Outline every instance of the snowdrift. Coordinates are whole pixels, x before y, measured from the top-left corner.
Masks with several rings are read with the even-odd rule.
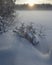
[[[30,43],[29,41],[23,38],[21,38],[16,34],[11,31],[7,32],[2,35],[0,35],[0,65],[52,65],[52,50],[48,53],[43,54],[41,51],[36,48],[31,44]],[[41,44],[40,43],[40,45],[41,45]],[[45,45],[44,44],[44,46],[45,46]],[[43,46],[42,45],[42,47],[43,47]],[[39,48],[40,48],[40,47],[39,46]],[[46,50],[46,49],[45,48],[45,50]]]

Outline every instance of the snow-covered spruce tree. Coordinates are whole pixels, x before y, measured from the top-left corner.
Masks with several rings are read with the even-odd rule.
[[[6,26],[12,25],[11,24],[13,21],[12,17],[13,19],[13,15],[12,15],[14,12],[14,8],[15,2],[14,4],[15,0],[0,0],[0,31],[3,31],[4,33]]]

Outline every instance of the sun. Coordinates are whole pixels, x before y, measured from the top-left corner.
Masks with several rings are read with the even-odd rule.
[[[34,5],[34,3],[28,3],[28,6],[33,7]]]

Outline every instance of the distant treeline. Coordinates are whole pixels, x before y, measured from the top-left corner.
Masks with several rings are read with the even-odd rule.
[[[17,4],[15,7],[15,9],[20,10],[52,10],[52,5],[50,4],[34,4],[34,6],[32,7],[28,6],[28,4]]]

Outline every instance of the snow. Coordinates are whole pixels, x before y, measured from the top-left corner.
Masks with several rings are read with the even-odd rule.
[[[40,42],[39,36],[36,34],[33,36],[35,37],[33,41]]]
[[[52,47],[51,49],[52,45],[52,37],[51,33],[52,35],[52,30],[50,35],[50,30],[49,33],[46,34],[48,34],[47,39],[45,38],[41,39],[43,38],[38,38],[37,36],[37,39],[41,42],[36,46],[34,46],[27,40],[18,36],[17,34],[12,31],[14,30],[10,30],[2,34],[0,34],[0,65],[52,65]],[[52,16],[51,12],[49,12],[49,15],[47,11],[45,13],[44,11],[42,15],[40,11],[37,13],[37,10],[35,13],[35,17],[33,11],[32,13],[27,11],[27,13],[25,13],[23,10],[23,14],[21,11],[20,15],[21,14],[24,16],[19,15],[20,20],[23,21],[24,21],[28,24],[27,22],[30,21],[28,22],[33,21],[37,22],[35,23],[40,23],[48,26],[48,28],[49,26],[52,28],[52,25],[51,22],[52,24],[52,18],[49,16]],[[30,16],[26,14],[31,14]],[[16,15],[17,17],[18,12]],[[16,21],[19,19],[15,20]],[[46,23],[45,21],[46,19]],[[48,25],[46,24],[49,24],[49,25]],[[51,27],[50,25],[50,23],[51,25]],[[12,28],[14,28],[13,26]],[[20,18],[21,17],[23,18]],[[25,20],[22,20],[23,19]],[[48,21],[50,22],[47,22]],[[16,25],[17,27],[17,24]],[[51,40],[50,38],[51,37]]]
[[[17,37],[19,36],[11,31],[7,31],[9,32],[4,33],[1,35],[0,36],[0,65],[52,65],[52,59],[51,61],[52,57],[52,51],[48,53],[44,54],[41,52],[30,43],[30,42],[23,38]],[[51,56],[51,57],[50,58],[50,56]]]

